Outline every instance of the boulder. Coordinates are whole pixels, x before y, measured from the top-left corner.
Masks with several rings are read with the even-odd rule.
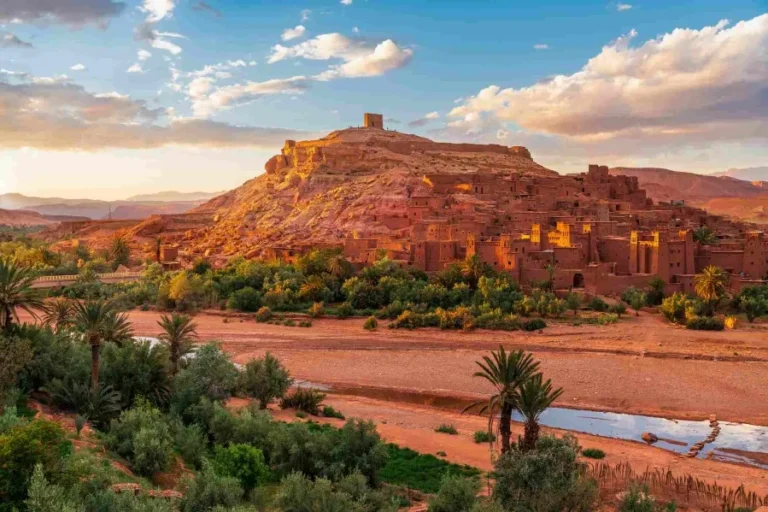
[[[650,444],[654,443],[658,441],[658,437],[654,434],[649,432],[643,432],[641,436],[642,440]]]

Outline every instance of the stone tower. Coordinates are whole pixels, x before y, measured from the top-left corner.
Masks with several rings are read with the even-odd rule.
[[[364,113],[364,127],[367,128],[384,129],[383,118],[382,114],[368,113]]]

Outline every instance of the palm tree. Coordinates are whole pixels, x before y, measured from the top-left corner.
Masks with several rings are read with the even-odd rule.
[[[545,266],[548,277],[548,287],[550,292],[554,292],[554,279],[557,268],[556,264],[549,264]]]
[[[91,374],[91,388],[94,393],[98,392],[99,387],[100,349],[105,334],[109,334],[110,326],[114,321],[113,317],[116,313],[116,307],[113,302],[102,300],[90,300],[83,302],[76,302],[74,308],[74,327],[82,333],[91,347],[91,357],[92,361]]]
[[[113,239],[110,254],[113,260],[116,269],[119,265],[125,265],[129,263],[130,259],[130,248],[127,239],[123,236],[116,235]]]
[[[471,289],[475,289],[480,278],[488,273],[489,269],[487,264],[481,261],[477,254],[467,257],[461,265],[461,274],[467,281]]]
[[[694,279],[695,292],[704,300],[707,306],[707,314],[711,316],[721,298],[725,295],[728,279],[727,275],[722,268],[711,265],[703,269],[701,273],[696,275]]]
[[[702,245],[715,245],[717,242],[717,238],[715,232],[706,226],[702,226],[694,230],[693,235],[693,239],[698,242]]]
[[[161,255],[162,239],[158,237],[155,241],[155,259],[157,263],[160,263],[161,259]]]
[[[46,325],[50,326],[59,332],[68,327],[72,324],[74,310],[72,301],[63,298],[59,298],[46,304],[45,313],[43,320]]]
[[[327,268],[329,273],[338,279],[339,278],[345,278],[349,276],[351,272],[351,264],[340,254],[336,254],[328,260]]]
[[[179,361],[182,356],[189,352],[192,342],[197,338],[197,334],[196,330],[197,326],[188,315],[178,314],[175,313],[170,316],[164,314],[158,324],[164,331],[158,338],[168,345],[170,350],[170,356],[174,376],[178,371]]]
[[[529,378],[521,385],[516,399],[518,412],[524,417],[524,436],[520,444],[521,450],[526,451],[534,449],[538,440],[540,428],[538,423],[541,415],[563,392],[562,387],[553,391],[550,378],[544,382],[542,373],[537,373]]]
[[[103,341],[108,342],[112,342],[120,346],[124,343],[131,340],[134,336],[133,329],[127,314],[114,311],[105,317],[102,333]]]
[[[0,257],[0,322],[5,332],[10,332],[14,322],[18,322],[18,315],[17,310],[21,309],[36,317],[35,310],[44,308],[44,303],[38,294],[31,288],[36,277],[31,268],[21,266],[10,258]]]
[[[534,360],[531,354],[527,354],[521,350],[507,354],[504,348],[500,346],[498,351],[491,351],[491,357],[484,356],[482,361],[475,362],[482,369],[473,376],[485,379],[496,389],[496,393],[486,401],[477,402],[465,408],[465,412],[482,404],[481,413],[489,412],[488,432],[493,431],[493,424],[496,414],[500,412],[499,427],[502,454],[510,450],[511,425],[511,415],[516,408],[519,387],[536,373],[540,364]]]

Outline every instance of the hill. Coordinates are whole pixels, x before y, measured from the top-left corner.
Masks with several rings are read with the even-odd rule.
[[[224,191],[214,192],[188,192],[166,191],[161,192],[131,196],[125,201],[140,202],[204,202],[224,193]]]
[[[54,224],[56,221],[48,219],[36,212],[21,210],[12,210],[0,209],[0,226],[22,227],[43,226]]]
[[[722,173],[713,174],[713,176],[724,176],[753,182],[755,181],[768,182],[768,166],[761,166],[763,167],[743,168],[739,169],[735,168],[730,169]]]
[[[264,174],[196,208],[193,212],[211,214],[215,222],[210,228],[196,232],[192,242],[192,252],[225,255],[254,254],[268,246],[338,243],[349,235],[367,236],[393,234],[397,228],[384,222],[385,217],[406,216],[409,197],[427,192],[426,174],[456,175],[476,172],[546,176],[558,176],[555,172],[535,163],[525,148],[488,145],[439,143],[422,137],[391,131],[371,129],[347,129],[333,132],[322,139],[301,142],[287,141],[281,153],[266,162]],[[142,227],[137,227],[136,235],[142,235]]]

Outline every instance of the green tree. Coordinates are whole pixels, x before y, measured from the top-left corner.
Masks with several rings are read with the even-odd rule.
[[[27,512],[84,512],[85,508],[68,497],[64,488],[60,486],[51,484],[47,481],[41,464],[36,464],[29,486],[28,497],[25,502]]]
[[[696,293],[706,303],[706,313],[709,317],[714,313],[718,304],[726,292],[728,277],[722,268],[710,265],[703,269],[701,273],[696,275],[694,279],[694,285]]]
[[[646,298],[646,294],[634,287],[630,287],[621,294],[621,299],[628,304],[631,308],[635,310],[637,316],[639,316],[639,310],[645,306],[647,300]]]
[[[197,338],[197,324],[193,322],[191,317],[187,315],[174,313],[171,316],[163,315],[158,323],[163,331],[158,338],[169,347],[170,357],[172,368],[173,375],[178,374],[180,358],[191,351],[192,345]]]
[[[43,320],[45,324],[53,328],[56,332],[60,332],[72,325],[74,308],[73,310],[73,304],[70,300],[63,298],[58,298],[46,304]]]
[[[251,360],[239,376],[239,388],[249,396],[256,398],[259,402],[260,409],[266,409],[269,403],[276,398],[282,398],[293,382],[287,369],[271,353],[267,352],[264,358]]]
[[[465,411],[482,405],[481,413],[487,412],[489,416],[488,432],[492,432],[494,420],[497,414],[500,413],[499,426],[502,453],[508,452],[510,448],[511,426],[511,417],[513,412],[517,407],[518,392],[521,385],[537,372],[540,363],[533,360],[533,356],[520,350],[508,354],[501,345],[498,351],[492,351],[490,356],[484,356],[482,361],[475,362],[482,369],[473,376],[487,380],[497,391],[486,401],[480,401],[467,407]]]
[[[768,310],[768,304],[763,298],[743,298],[740,303],[740,308],[745,314],[749,322],[752,323],[757,318],[766,314]]]
[[[448,474],[444,478],[439,491],[435,497],[429,503],[428,512],[468,512],[472,510],[476,502],[476,496],[480,489],[480,482],[475,478],[467,478]]]
[[[552,390],[551,380],[543,381],[543,374],[537,373],[525,381],[520,387],[517,399],[517,408],[524,419],[524,436],[520,446],[521,450],[526,451],[534,449],[539,438],[540,427],[538,422],[542,413],[556,400],[561,396],[563,392],[562,388]]]
[[[566,304],[569,310],[573,311],[573,315],[574,317],[578,316],[578,311],[581,306],[583,301],[581,295],[574,292],[570,292],[566,295],[565,300]]]
[[[269,473],[262,451],[248,444],[231,444],[226,447],[216,445],[213,463],[217,474],[224,476],[237,478],[246,492],[251,491],[260,483],[264,482]]]
[[[43,309],[44,304],[38,293],[31,288],[36,276],[30,267],[22,267],[8,257],[0,257],[0,322],[5,332],[10,332],[14,322],[18,322],[18,310],[24,310],[36,317],[36,310]]]
[[[128,265],[130,262],[130,249],[127,238],[121,235],[116,235],[112,240],[109,254],[113,262],[113,268],[116,268],[121,265]]]
[[[480,278],[487,275],[491,274],[491,270],[489,266],[479,258],[477,254],[468,257],[461,263],[461,274],[472,290],[476,289]]]
[[[91,346],[91,387],[94,394],[98,391],[99,383],[100,349],[106,333],[111,329],[117,310],[114,302],[102,300],[76,302],[74,306],[74,326],[76,330],[82,333],[86,342]]]
[[[547,283],[547,288],[549,292],[554,292],[554,280],[557,268],[556,264],[547,264],[545,267],[548,276]]]
[[[103,326],[102,333],[103,341],[110,342],[121,345],[132,340],[134,335],[131,322],[126,314],[113,311],[106,316]]]
[[[693,233],[693,237],[694,241],[698,242],[702,245],[715,245],[717,242],[717,238],[715,232],[707,226],[700,226],[699,228],[695,229]]]

